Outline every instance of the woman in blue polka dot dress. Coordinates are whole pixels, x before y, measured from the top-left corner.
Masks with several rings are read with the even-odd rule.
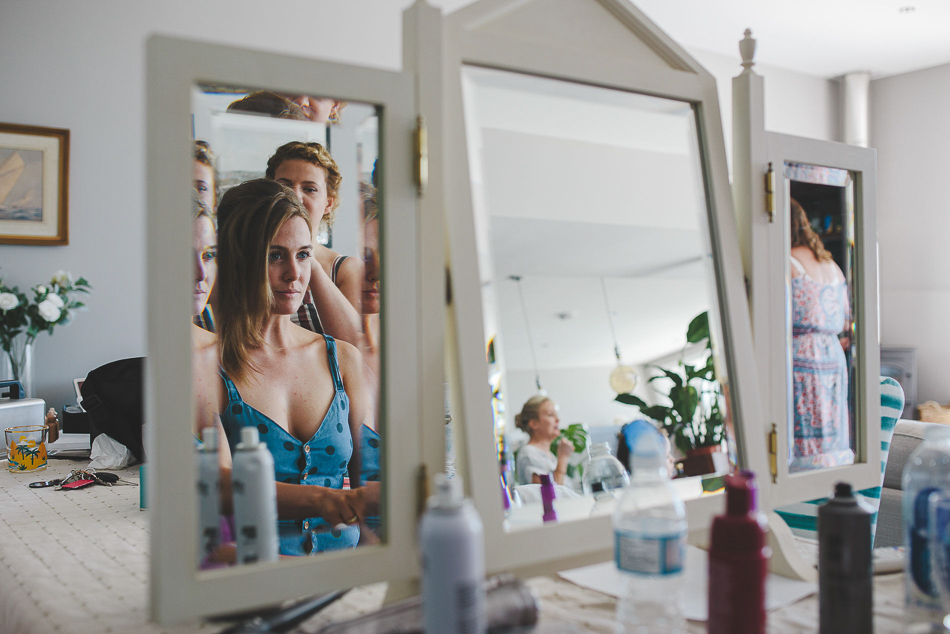
[[[218,274],[219,307],[218,330],[226,402],[221,403],[219,413],[231,452],[239,441],[241,427],[254,425],[273,456],[277,486],[280,546],[281,555],[306,555],[322,551],[355,547],[360,538],[358,525],[378,494],[378,488],[343,490],[344,476],[354,485],[360,482],[358,446],[353,446],[363,420],[361,355],[353,345],[297,327],[290,318],[298,309],[308,285],[313,250],[310,217],[293,192],[279,183],[259,178],[230,189],[219,203]],[[229,465],[230,455],[224,446],[222,464]]]

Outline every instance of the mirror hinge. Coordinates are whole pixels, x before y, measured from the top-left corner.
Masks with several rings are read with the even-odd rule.
[[[419,468],[417,486],[417,503],[416,508],[417,514],[417,518],[421,518],[425,510],[427,501],[430,495],[429,478],[428,478],[426,465],[422,464]]]
[[[777,483],[777,454],[778,450],[777,435],[777,425],[773,422],[768,437],[769,467],[773,483]]]
[[[428,145],[426,121],[424,116],[418,115],[415,133],[416,171],[416,175],[417,192],[419,196],[423,195],[428,183]]]
[[[766,211],[770,223],[774,222],[775,204],[775,198],[774,194],[775,190],[775,175],[771,161],[768,165],[768,169],[765,177]]]

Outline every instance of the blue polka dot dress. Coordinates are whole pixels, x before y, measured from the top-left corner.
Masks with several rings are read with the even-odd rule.
[[[240,428],[253,425],[258,428],[261,441],[266,444],[274,459],[276,481],[295,484],[316,485],[341,490],[353,449],[353,442],[348,423],[349,415],[349,403],[340,374],[334,338],[324,335],[331,372],[335,385],[335,395],[326,415],[314,436],[305,442],[300,441],[269,418],[244,402],[233,383],[222,369],[221,373],[228,395],[228,405],[221,418],[232,453],[240,440]],[[359,529],[355,526],[349,526],[341,530],[330,526],[321,518],[310,518],[303,520],[278,520],[281,555],[301,556],[323,551],[354,548],[359,540]]]

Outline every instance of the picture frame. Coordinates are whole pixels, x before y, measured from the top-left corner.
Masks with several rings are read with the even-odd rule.
[[[33,245],[68,245],[68,201],[69,129],[0,123],[0,244]]]

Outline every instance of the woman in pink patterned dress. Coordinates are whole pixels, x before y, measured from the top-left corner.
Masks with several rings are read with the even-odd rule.
[[[791,199],[791,272],[793,328],[794,448],[791,469],[796,470],[853,463],[854,455],[851,449],[848,380],[848,367],[839,334],[845,331],[850,321],[849,290],[844,275],[809,224],[806,213],[798,202]]]

